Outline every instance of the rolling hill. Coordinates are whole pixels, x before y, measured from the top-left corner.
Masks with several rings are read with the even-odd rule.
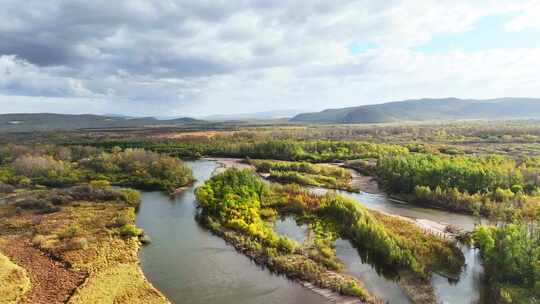
[[[526,98],[504,98],[485,100],[480,100],[449,98],[443,99],[422,99],[401,101],[336,109],[329,109],[319,112],[298,114],[289,121],[296,122],[319,123],[377,123],[407,121],[450,120],[469,119],[517,119],[540,118],[540,99]]]
[[[134,127],[157,126],[171,126],[191,124],[201,124],[206,122],[204,121],[186,117],[166,120],[160,120],[153,117],[144,117],[134,118],[128,117],[107,115],[107,116],[88,114],[75,115],[67,114],[39,113],[26,113],[24,114],[0,114],[0,132],[21,132],[42,131],[65,130],[70,130],[94,128],[123,128]]]

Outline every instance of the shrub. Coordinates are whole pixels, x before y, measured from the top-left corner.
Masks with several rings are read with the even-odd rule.
[[[79,235],[80,233],[80,227],[76,225],[73,225],[65,229],[58,233],[58,238],[61,240],[66,239],[70,239],[75,237]]]
[[[49,206],[48,202],[43,200],[32,198],[28,198],[21,201],[15,203],[15,206],[24,209],[32,209],[36,210],[43,209],[47,208]]]
[[[95,177],[102,173],[115,183],[148,189],[173,190],[179,187],[187,185],[193,181],[192,171],[179,159],[166,155],[140,149],[127,149],[123,151],[119,148],[113,148],[112,153],[102,153],[89,159],[84,159],[78,162],[79,167],[94,171]]]
[[[515,184],[511,187],[511,191],[515,194],[520,193],[522,193],[524,190],[523,186]]]
[[[29,178],[35,183],[50,186],[63,186],[75,183],[79,180],[78,172],[75,171],[68,162],[59,161],[50,156],[34,156],[28,155],[17,159],[10,165],[15,174]],[[22,184],[22,180],[18,183]]]
[[[0,184],[0,193],[11,193],[16,189],[12,186],[7,184],[1,183]]]
[[[63,205],[68,203],[74,200],[74,199],[72,196],[64,194],[60,193],[62,194],[53,195],[50,199],[51,203],[55,205]]]
[[[19,179],[18,184],[22,187],[26,188],[31,186],[32,185],[32,181],[28,178],[27,177],[23,177]]]
[[[88,241],[86,238],[82,237],[75,237],[70,239],[66,246],[68,249],[73,250],[87,249],[88,247]]]
[[[294,251],[297,246],[294,241],[284,236],[280,236],[278,239],[277,246],[278,250],[279,250],[285,253],[290,253],[294,252]]]
[[[135,219],[135,214],[132,209],[126,213],[121,213],[115,220],[115,225],[116,227],[120,227],[125,226],[125,225],[134,223]]]
[[[121,236],[126,237],[136,237],[142,234],[142,230],[134,225],[132,224],[126,224],[119,228],[119,232]]]
[[[277,211],[273,209],[269,208],[264,208],[260,210],[260,214],[261,218],[268,220],[271,220],[276,218],[277,216]]]
[[[32,241],[32,245],[36,247],[41,247],[41,246],[45,241],[46,240],[45,236],[41,235],[37,235],[33,237]]]
[[[106,180],[94,180],[90,181],[90,186],[95,189],[104,189],[110,187],[110,182]]]
[[[366,299],[369,297],[364,290],[360,287],[359,287],[357,283],[353,281],[348,281],[341,286],[341,293],[345,295],[355,296],[360,298],[362,299]]]
[[[121,190],[117,190],[120,194],[123,201],[128,204],[135,207],[138,207],[140,203],[140,195],[138,191],[130,189],[119,189]]]

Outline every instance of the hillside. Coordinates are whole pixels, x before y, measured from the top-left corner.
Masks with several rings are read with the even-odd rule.
[[[64,130],[71,130],[91,128],[121,128],[132,127],[155,126],[169,126],[206,123],[204,121],[186,117],[167,120],[161,120],[151,117],[132,118],[119,116],[106,116],[87,114],[78,115],[43,113],[34,113],[30,114],[0,114],[0,132],[20,132],[41,131]]]
[[[540,118],[540,99],[526,98],[505,98],[485,100],[468,100],[453,98],[443,99],[425,99],[401,101],[337,109],[329,109],[319,112],[298,114],[290,120],[296,122],[329,123],[377,123],[403,121],[452,120],[461,119],[515,119]]]

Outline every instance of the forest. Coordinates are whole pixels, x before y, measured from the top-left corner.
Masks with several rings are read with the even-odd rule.
[[[120,186],[132,186],[137,188],[173,191],[178,188],[190,184],[193,180],[192,172],[183,163],[180,159],[141,149],[112,149],[109,153],[95,148],[75,146],[70,147],[54,146],[33,146],[7,145],[0,148],[0,183],[10,185],[27,187],[36,186],[61,187],[71,186],[80,183],[94,181],[102,181]]]
[[[481,253],[488,276],[489,284],[494,292],[496,300],[502,303],[525,303],[540,297],[540,226],[538,222],[532,225],[519,222],[512,222],[498,227],[485,225],[478,226],[473,233],[473,238]]]

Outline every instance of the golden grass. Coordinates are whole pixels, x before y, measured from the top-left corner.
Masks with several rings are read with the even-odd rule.
[[[169,303],[167,299],[146,280],[138,264],[138,252],[140,243],[137,237],[124,238],[120,235],[117,223],[119,217],[133,225],[135,218],[134,208],[118,202],[102,202],[98,203],[80,201],[61,206],[60,211],[48,214],[38,214],[31,210],[21,210],[17,213],[13,204],[0,205],[0,215],[3,219],[0,224],[0,232],[8,235],[12,233],[29,232],[33,233],[33,242],[34,246],[64,262],[74,270],[81,271],[88,274],[86,281],[78,287],[69,303]],[[14,303],[3,299],[15,299],[30,287],[30,282],[25,272],[21,279],[26,277],[27,285],[23,285],[23,281],[5,285],[4,268],[8,269],[8,261],[0,260],[0,304]],[[73,233],[65,233],[71,229]]]
[[[87,248],[64,248],[61,241],[49,249],[68,263],[75,269],[90,273],[87,281],[79,287],[69,303],[168,303],[165,297],[152,287],[146,280],[139,268],[137,253],[140,245],[137,238],[129,238],[125,239],[119,236],[118,229],[112,226],[117,218],[121,217],[134,223],[134,208],[118,204],[79,202],[78,204],[64,207],[61,213],[52,214],[48,220],[43,220],[36,229],[44,234],[47,230],[56,236],[69,227],[78,227],[77,237],[88,239]]]
[[[158,292],[149,286],[142,274],[137,264],[130,263],[128,264],[118,264],[92,275],[75,293],[68,303],[70,304],[117,303],[130,303],[137,304],[150,303],[148,304],[168,303],[166,299]]]
[[[0,252],[0,304],[6,304],[17,303],[20,298],[30,289],[31,283],[25,269],[24,269],[11,261]]]

